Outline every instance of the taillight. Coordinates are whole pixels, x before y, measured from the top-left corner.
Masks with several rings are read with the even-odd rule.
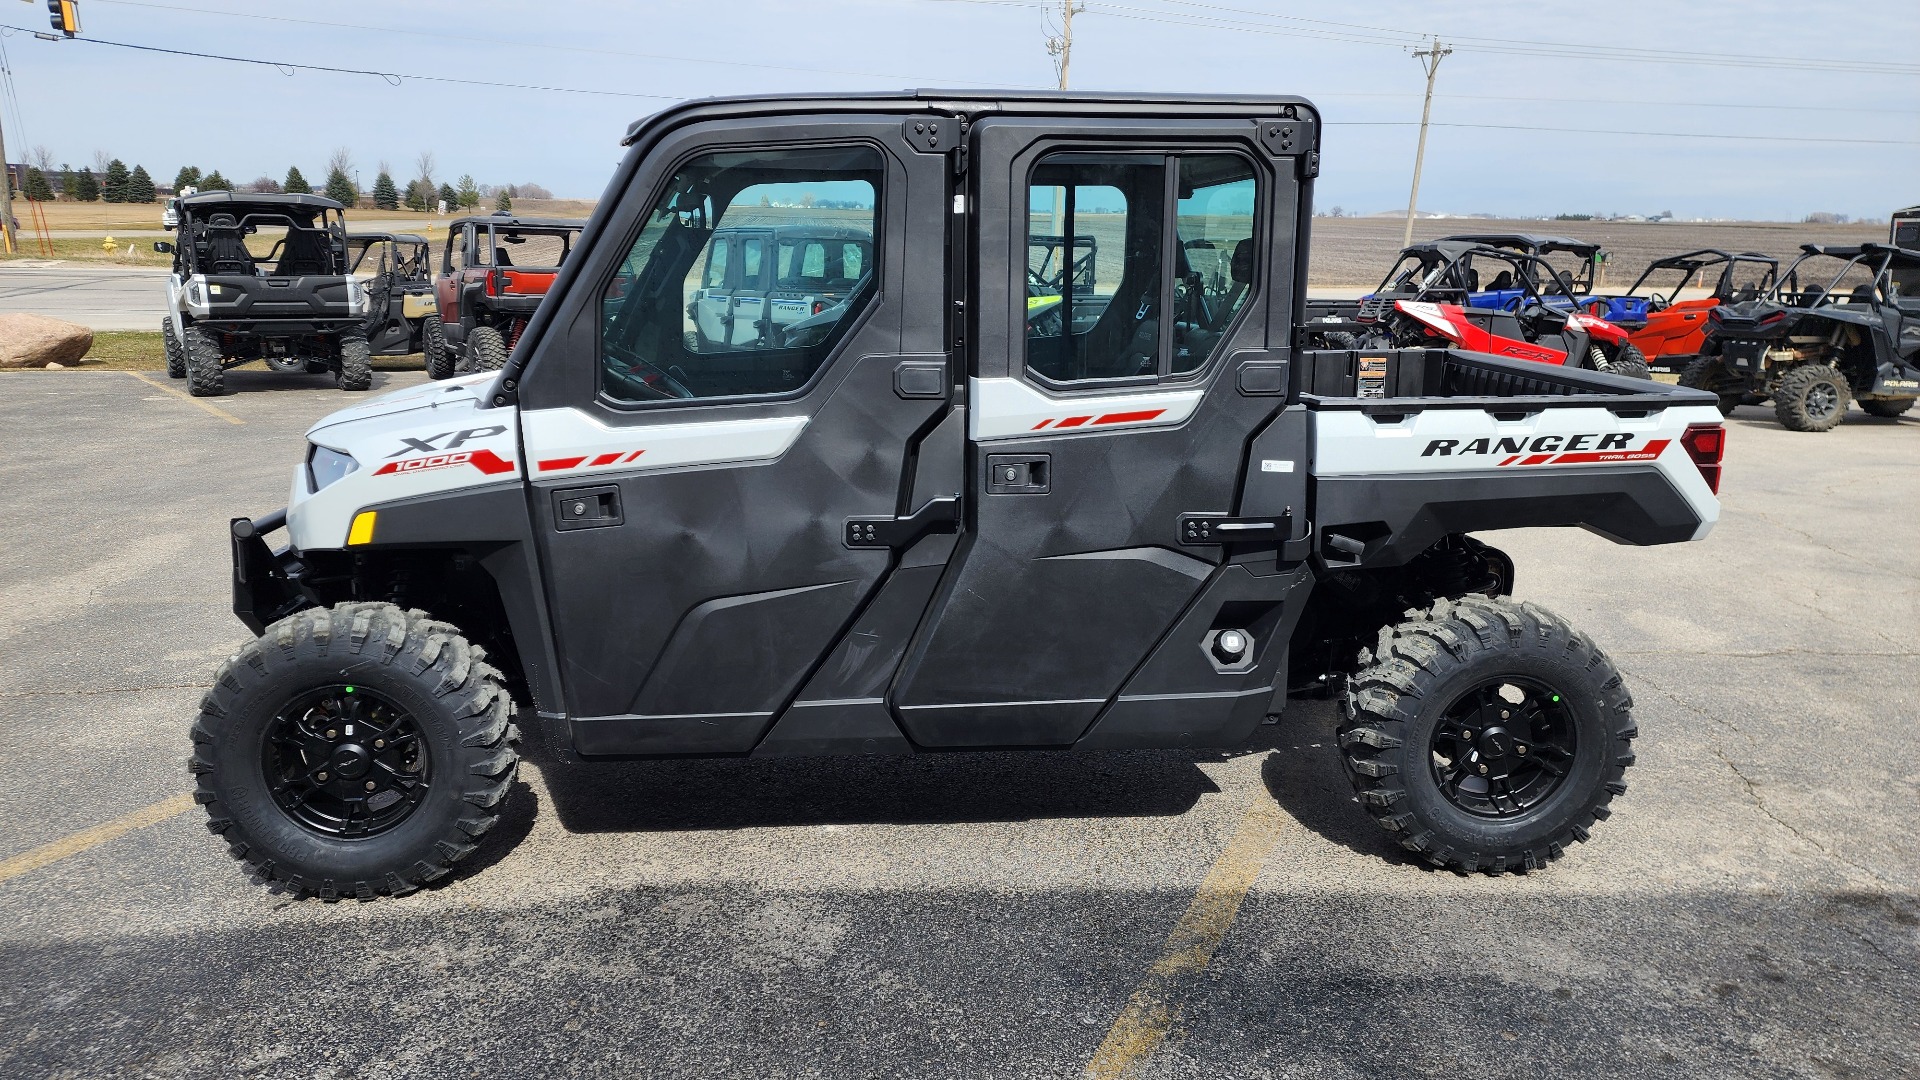
[[[1721,424],[1696,424],[1688,427],[1679,441],[1712,491],[1717,495],[1721,476],[1726,433]]]
[[[820,314],[829,306],[827,302],[823,300],[814,300],[811,305],[811,314],[816,315]]]

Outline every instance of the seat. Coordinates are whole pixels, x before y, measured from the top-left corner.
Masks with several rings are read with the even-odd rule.
[[[514,264],[507,250],[504,246],[496,245],[494,248],[494,265],[500,267],[512,267]]]
[[[234,216],[222,213],[210,216],[207,226],[207,247],[208,273],[219,276],[255,276],[253,258],[246,248],[243,235]]]
[[[1489,291],[1504,291],[1513,288],[1513,277],[1511,271],[1502,269],[1494,278],[1488,286]]]
[[[322,232],[296,228],[290,230],[285,242],[285,250],[276,270],[276,275],[289,277],[324,274],[328,272],[328,251]]]

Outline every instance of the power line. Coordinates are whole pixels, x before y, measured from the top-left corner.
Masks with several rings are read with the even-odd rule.
[[[1589,134],[1769,142],[1778,143],[1782,137],[1777,135],[1749,135],[1691,132],[1673,132],[1582,128],[1536,125],[1432,122],[1431,126],[1450,128],[1523,131],[1539,134]],[[1817,137],[1795,135],[1792,141],[1855,145],[1920,146],[1920,140],[1890,140]],[[1328,127],[1383,126],[1415,126],[1416,121],[1347,121],[1329,122]]]
[[[622,58],[658,60],[748,69],[786,71],[813,74],[831,74],[900,81],[906,85],[924,80],[925,74],[903,74],[739,61],[548,43],[534,41],[360,24],[253,13],[182,7],[134,0],[90,0],[95,3],[183,14],[244,19],[422,37],[443,41],[459,41]],[[1031,83],[1010,85],[1041,87],[1046,84]]]
[[[1578,98],[1548,98],[1530,97],[1518,102],[1511,95],[1482,95],[1447,93],[1436,93],[1436,99],[1443,101],[1493,101],[1511,104],[1554,104],[1641,106],[1651,108],[1707,108],[1742,110],[1831,112],[1840,113],[1868,113],[1894,115],[1920,115],[1920,110],[1846,106],[1797,105],[1780,103],[1721,103]],[[1330,91],[1305,94],[1311,99],[1342,98],[1381,98],[1407,100],[1419,94],[1411,92],[1391,92]]]

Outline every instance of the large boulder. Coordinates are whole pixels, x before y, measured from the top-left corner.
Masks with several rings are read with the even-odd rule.
[[[0,314],[0,368],[17,367],[44,367],[50,364],[72,366],[87,354],[93,342],[93,332],[87,327],[36,314]]]

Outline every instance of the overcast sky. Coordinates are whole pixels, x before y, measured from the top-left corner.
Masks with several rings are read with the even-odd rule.
[[[1424,75],[1399,40],[1429,32],[1462,47],[1441,64],[1433,122],[1431,130],[1420,206],[1456,213],[1609,212],[1793,220],[1815,210],[1874,217],[1920,201],[1920,10],[1915,0],[1550,3],[1375,0],[1367,5],[1241,0],[1092,0],[1074,22],[1073,88],[1304,94],[1329,120],[1317,205],[1370,214],[1406,205]],[[10,159],[37,143],[77,165],[102,149],[167,181],[186,162],[242,182],[298,165],[317,186],[330,150],[349,146],[366,187],[383,159],[404,184],[420,151],[432,151],[442,180],[469,173],[482,183],[537,182],[564,196],[597,197],[620,153],[618,141],[629,122],[678,98],[784,91],[1053,85],[1042,0],[734,0],[701,2],[427,0],[405,3],[214,0],[80,0],[84,37],[186,51],[601,93],[505,88],[262,67],[65,41],[50,44],[15,32],[3,40],[19,104],[4,114]],[[44,29],[45,3],[0,0],[0,23]],[[1627,60],[1624,49],[1739,58],[1714,64]]]

